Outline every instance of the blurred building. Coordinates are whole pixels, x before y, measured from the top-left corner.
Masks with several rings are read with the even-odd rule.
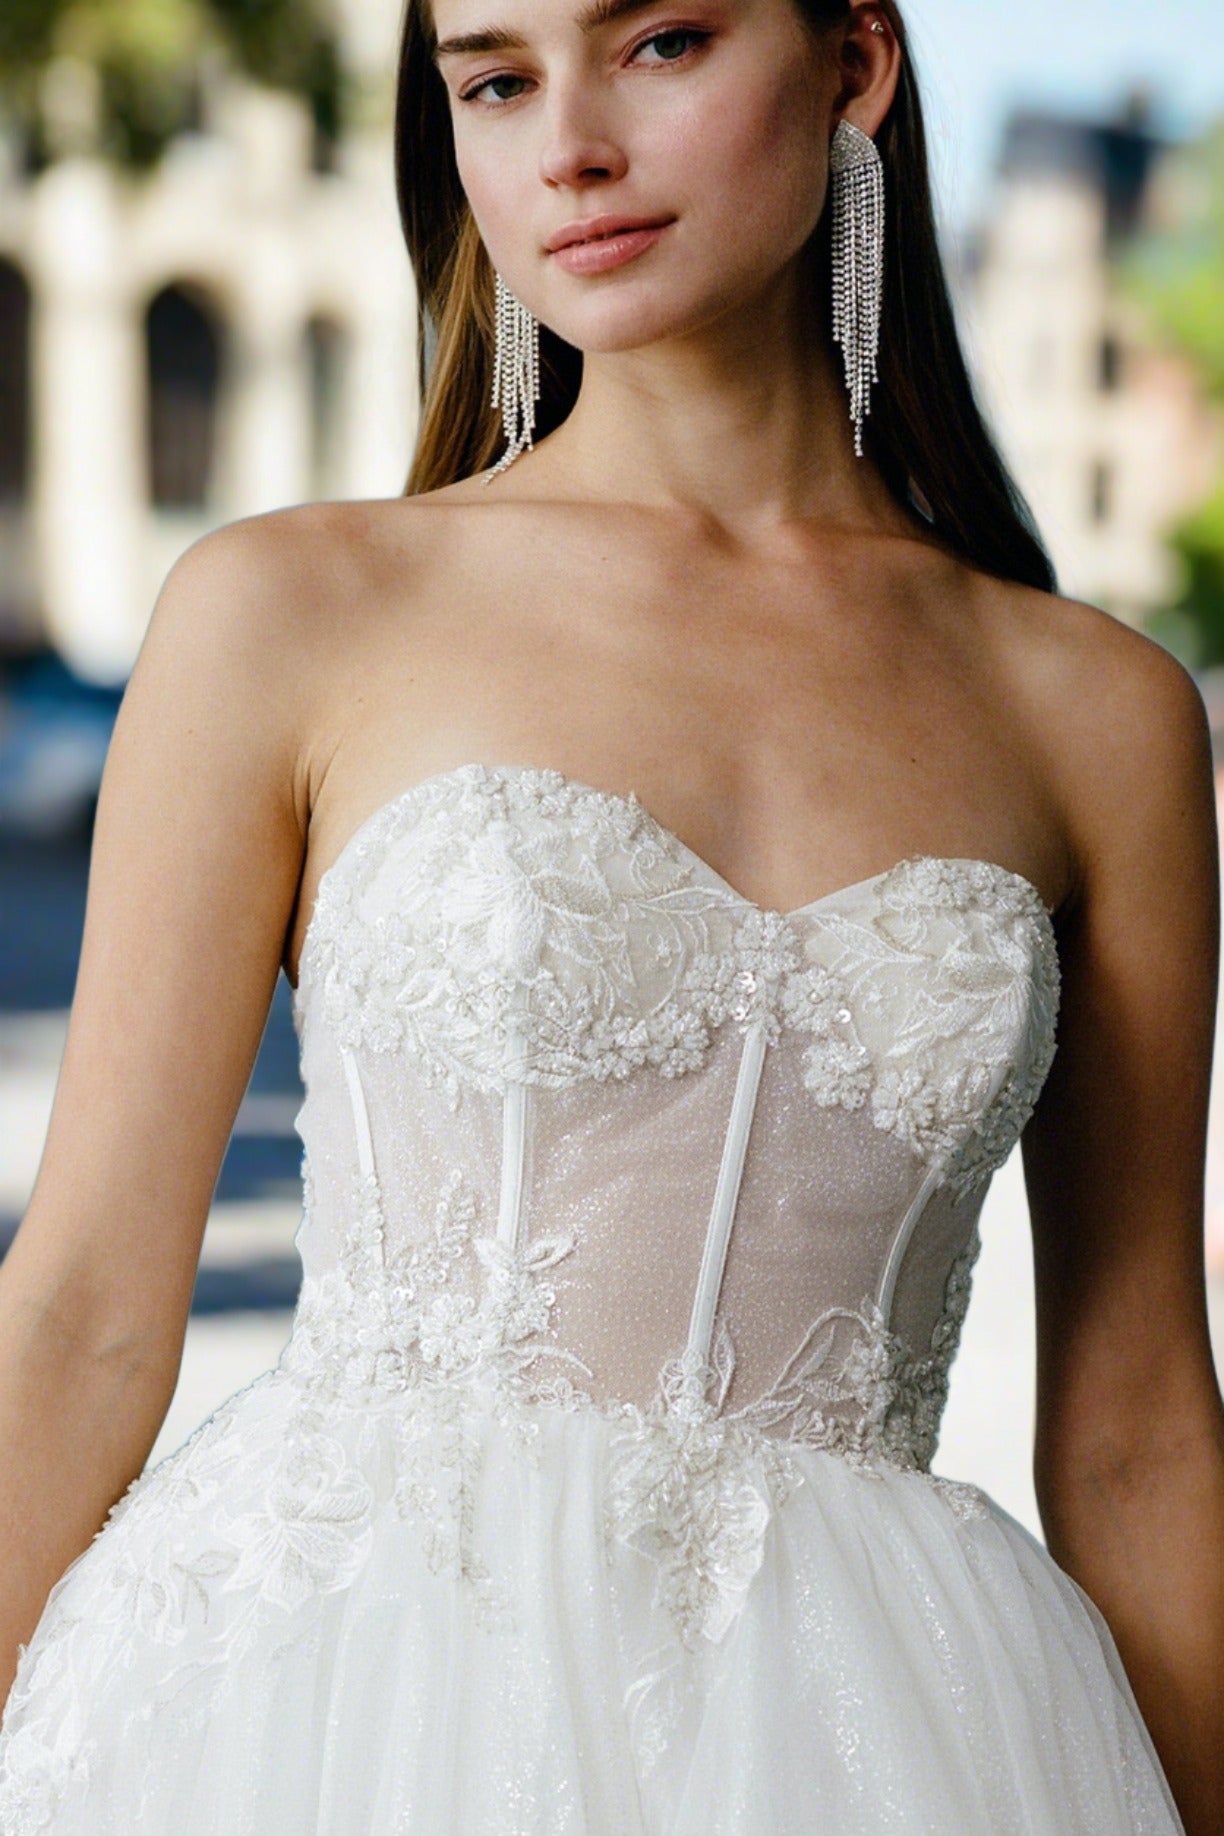
[[[989,215],[971,240],[961,281],[962,303],[983,400],[1053,552],[1063,589],[1137,625],[1169,600],[1176,584],[1163,538],[1172,521],[1205,497],[1220,469],[1220,428],[1191,365],[1155,342],[1121,282],[1130,241],[1161,209],[1168,168],[1142,96],[1135,95],[1115,122],[1098,123],[1044,111],[1018,110],[1007,120]]]
[[[50,641],[84,677],[120,682],[130,669],[158,588],[173,561],[199,534],[242,515],[318,498],[395,495],[403,487],[416,434],[415,313],[411,276],[395,211],[388,113],[397,21],[393,0],[343,4],[344,49],[369,89],[386,93],[383,113],[321,150],[306,105],[226,73],[210,87],[197,130],[179,136],[154,172],[138,177],[91,156],[71,153],[30,175],[0,142],[0,645],[14,650]],[[88,70],[53,69],[54,104],[67,119],[87,103]]]

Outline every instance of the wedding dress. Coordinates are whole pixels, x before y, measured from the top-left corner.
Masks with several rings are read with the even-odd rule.
[[[293,1004],[305,1078],[301,1295],[282,1357],[131,1486],[52,1590],[19,1667],[0,1733],[0,1830],[10,1836],[742,1836],[1127,1836],[1184,1829],[1104,1618],[1034,1538],[974,1485],[930,1472],[989,1182],[1029,1118],[1054,1056],[1060,975],[1051,915],[1027,879],[991,861],[918,855],[786,913],[746,899],[639,803],[544,768],[466,764],[409,787],[366,820],[322,879]]]

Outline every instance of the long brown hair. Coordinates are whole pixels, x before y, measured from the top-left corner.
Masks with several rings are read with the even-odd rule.
[[[902,68],[895,100],[877,137],[888,203],[878,386],[867,425],[872,456],[899,502],[927,513],[935,533],[970,563],[994,576],[1055,592],[1056,576],[1028,505],[1005,464],[976,399],[958,334],[936,230],[923,113],[911,50],[895,0],[881,0],[902,50]],[[493,461],[502,443],[500,421],[491,408],[494,274],[458,177],[446,88],[433,60],[434,33],[428,0],[407,0],[399,57],[395,131],[396,182],[401,219],[417,282],[420,316],[421,426],[406,493],[429,491],[480,472]],[[575,404],[582,375],[582,353],[541,325],[541,393],[535,426],[541,438],[563,422]],[[811,242],[811,268],[823,302],[832,283],[828,208]],[[851,0],[794,0],[806,21],[817,32],[846,21]]]

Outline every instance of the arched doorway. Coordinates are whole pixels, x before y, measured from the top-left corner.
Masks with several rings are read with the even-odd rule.
[[[204,291],[189,284],[172,284],[162,289],[150,303],[146,316],[149,470],[152,501],[156,508],[174,510],[204,510],[212,495],[216,462],[218,413],[223,356],[221,326]]]
[[[30,481],[30,291],[22,271],[10,261],[0,257],[0,505],[20,504],[27,497]]]
[[[37,632],[41,622],[33,568],[32,535],[27,509],[31,488],[31,292],[23,271],[12,261],[0,256],[0,651],[13,643],[20,647]]]

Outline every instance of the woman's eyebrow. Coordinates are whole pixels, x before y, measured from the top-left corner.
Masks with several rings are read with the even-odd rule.
[[[503,28],[492,27],[454,36],[439,42],[433,51],[436,61],[448,56],[524,49],[527,41],[519,34]],[[658,5],[661,0],[590,0],[577,17],[579,31],[587,35],[608,24]]]

